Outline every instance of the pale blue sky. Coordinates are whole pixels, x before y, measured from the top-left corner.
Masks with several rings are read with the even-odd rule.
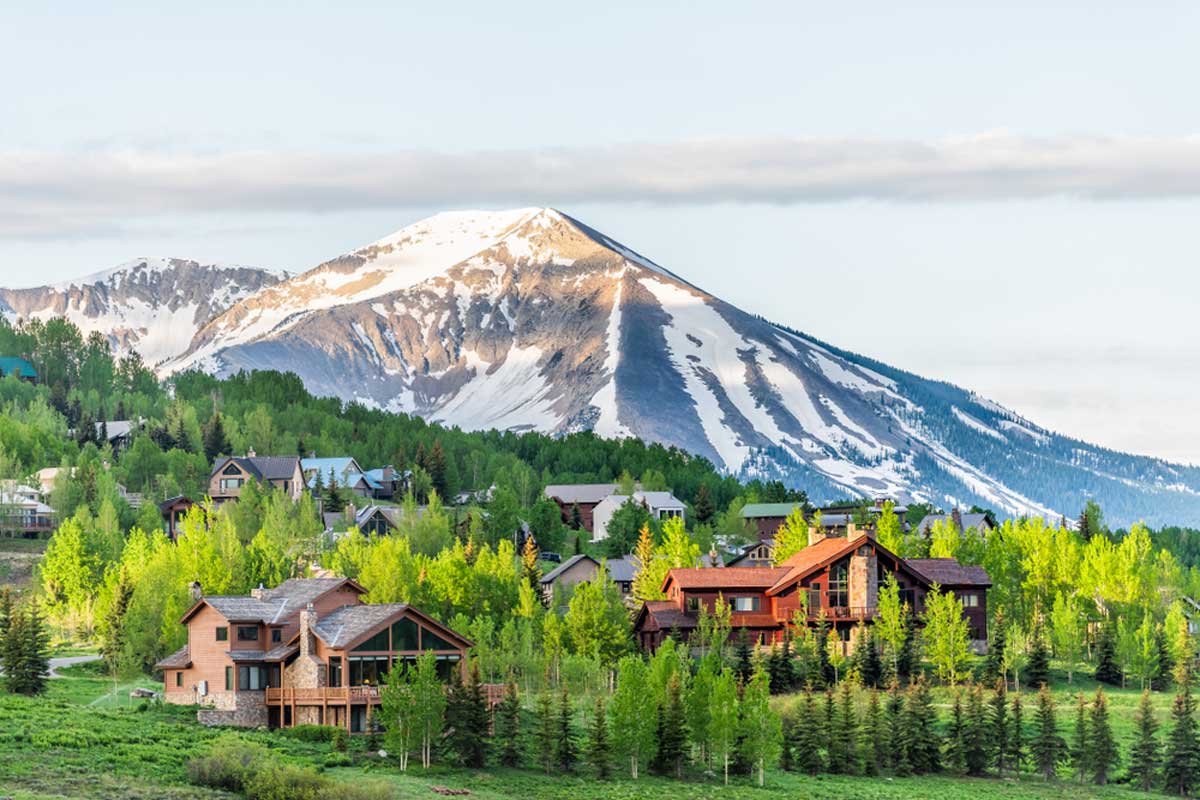
[[[1108,10],[1095,3],[979,4],[645,3],[277,4],[65,4],[7,4],[0,25],[0,72],[7,77],[0,109],[0,282],[20,286],[80,275],[141,255],[165,255],[303,270],[435,211],[462,206],[552,205],[585,220],[733,303],[908,369],[972,387],[1055,429],[1118,448],[1200,463],[1200,426],[1193,415],[1200,384],[1196,220],[1200,205],[1200,104],[1192,100],[1200,67],[1200,4],[1156,2]]]

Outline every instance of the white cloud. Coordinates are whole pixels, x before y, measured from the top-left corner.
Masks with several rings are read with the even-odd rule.
[[[467,204],[526,204],[635,203],[672,204],[742,203],[797,204],[865,199],[898,202],[952,202],[1065,196],[1101,200],[1200,196],[1200,137],[1152,138],[1106,137],[1034,138],[991,134],[934,141],[859,139],[720,139],[602,147],[456,153],[411,150],[353,154],[259,151],[184,154],[155,151],[0,152],[0,236],[19,237],[90,234],[120,226],[125,219],[194,212],[318,212],[411,207],[455,207]]]

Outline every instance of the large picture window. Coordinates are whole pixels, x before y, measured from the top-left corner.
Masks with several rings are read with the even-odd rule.
[[[415,621],[406,618],[398,621],[392,625],[392,649],[396,651],[416,651],[420,649],[419,640],[419,630]]]
[[[829,586],[828,590],[829,606],[835,608],[843,608],[848,606],[849,591],[848,578],[848,561],[843,561],[831,566],[829,574]]]
[[[761,598],[754,596],[752,597],[737,597],[733,598],[733,610],[737,612],[755,612],[760,610],[760,604]]]
[[[258,637],[259,631],[257,626],[238,626],[237,631],[237,640],[241,642],[258,641],[259,635]]]

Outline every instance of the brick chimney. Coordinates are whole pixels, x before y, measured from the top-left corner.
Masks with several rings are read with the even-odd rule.
[[[299,644],[300,648],[299,655],[304,658],[312,655],[315,648],[315,644],[312,631],[317,622],[317,614],[312,603],[309,603],[305,610],[301,611],[299,616],[300,624],[300,631]]]
[[[814,526],[809,526],[808,531],[808,543],[810,547],[826,538],[826,533],[824,527]]]
[[[193,602],[198,602],[202,597],[202,588],[199,581],[193,581],[190,586],[191,594]]]
[[[250,593],[252,598],[256,600],[263,600],[266,593],[266,590],[261,582],[256,588],[252,589]]]

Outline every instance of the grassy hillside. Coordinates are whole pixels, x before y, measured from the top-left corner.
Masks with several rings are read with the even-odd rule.
[[[618,800],[671,797],[686,800],[725,798],[732,800],[781,796],[792,798],[836,797],[849,799],[916,798],[1130,798],[1147,796],[1126,788],[1082,786],[1066,781],[1051,784],[1027,775],[1020,780],[970,779],[944,776],[897,779],[888,778],[806,777],[775,770],[768,773],[765,791],[740,777],[729,788],[695,774],[685,782],[654,778],[597,782],[584,768],[578,776],[544,775],[535,771],[492,769],[473,771],[436,767],[425,773],[418,767],[403,775],[390,764],[364,752],[362,737],[351,741],[350,766],[324,767],[332,751],[329,743],[300,741],[281,732],[212,730],[198,725],[191,710],[128,701],[128,686],[122,688],[121,708],[111,708],[111,684],[91,666],[68,668],[66,677],[52,681],[47,698],[0,697],[0,793],[21,800],[72,798],[162,798],[184,800],[233,796],[188,785],[186,767],[189,758],[205,753],[220,736],[264,745],[281,761],[322,771],[335,780],[355,786],[367,776],[389,786],[395,798],[438,798],[434,786],[467,791],[478,800],[528,800],[532,798]],[[1132,689],[1109,692],[1116,735],[1124,750],[1131,734],[1130,718],[1139,693]],[[1071,693],[1060,686],[1056,696],[1063,725],[1068,725],[1072,710]],[[938,689],[938,703],[949,703],[950,692]],[[1157,697],[1163,718],[1170,697]],[[1034,698],[1026,692],[1030,708]]]

